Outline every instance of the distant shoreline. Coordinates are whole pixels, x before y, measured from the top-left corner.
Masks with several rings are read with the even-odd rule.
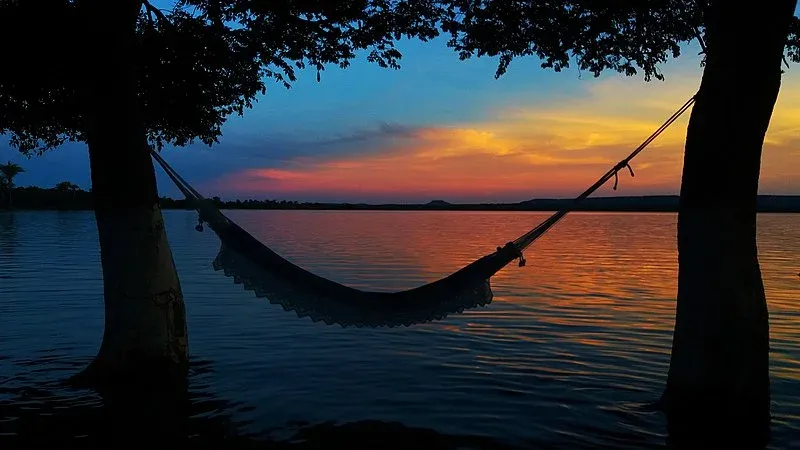
[[[491,203],[459,204],[436,201],[425,204],[379,204],[357,203],[311,203],[243,201],[215,201],[220,209],[243,210],[310,210],[335,211],[477,211],[534,212],[551,212],[574,206],[572,211],[589,212],[653,212],[678,213],[679,196],[632,196],[630,197],[601,197],[585,199],[577,205],[572,205],[574,199],[537,199],[516,203]],[[787,213],[800,213],[800,196],[758,196],[758,212]],[[164,209],[184,209],[186,204],[182,201],[169,200],[161,202]]]
[[[572,205],[573,199],[536,199],[515,203],[490,203],[456,204],[440,200],[436,200],[423,204],[384,204],[305,202],[269,200],[244,200],[224,201],[216,197],[211,199],[220,209],[239,210],[311,210],[334,211],[463,211],[550,212],[563,209]],[[15,210],[92,210],[91,192],[80,190],[66,192],[36,187],[22,187],[13,190],[13,205]],[[679,199],[678,195],[662,195],[658,196],[631,196],[587,198],[573,208],[574,211],[589,212],[659,212],[674,213],[678,211]],[[758,211],[773,213],[800,213],[800,195],[759,195],[758,200]],[[160,199],[161,209],[190,209],[185,200],[178,200],[165,197]]]

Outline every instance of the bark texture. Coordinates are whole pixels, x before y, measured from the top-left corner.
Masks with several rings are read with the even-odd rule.
[[[756,204],[763,142],[780,87],[782,54],[796,0],[778,0],[756,4],[744,2],[713,1],[707,19],[707,58],[698,97],[691,116],[687,134],[678,223],[679,274],[677,310],[670,369],[664,399],[671,439],[682,446],[723,440],[750,447],[763,446],[768,437],[770,398],[768,355],[769,349],[768,312],[757,254],[756,235]]]

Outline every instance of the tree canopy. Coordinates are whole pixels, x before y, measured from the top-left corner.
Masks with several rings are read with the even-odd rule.
[[[437,34],[436,7],[430,2],[387,0],[345,0],[332,2],[308,0],[177,0],[171,10],[161,10],[146,1],[130,0],[141,4],[136,26],[137,46],[131,57],[137,74],[138,95],[149,141],[159,147],[167,143],[181,146],[197,140],[210,145],[218,140],[223,124],[231,114],[242,114],[267,87],[267,81],[271,79],[288,87],[296,78],[296,71],[307,67],[316,68],[317,74],[330,64],[345,67],[362,51],[368,60],[383,67],[398,68],[401,55],[392,43],[403,37],[432,38]],[[0,73],[0,134],[10,134],[12,144],[27,154],[44,152],[65,142],[85,140],[85,118],[88,113],[84,98],[89,62],[105,56],[87,51],[86,41],[103,38],[92,34],[91,15],[86,12],[90,0],[0,0],[0,49],[8,63]]]
[[[158,147],[168,144],[183,146],[196,140],[212,146],[230,114],[242,114],[267,88],[269,79],[288,87],[296,78],[297,69],[314,68],[318,74],[329,65],[345,67],[360,53],[382,67],[398,68],[401,55],[393,43],[404,36],[429,40],[443,31],[450,36],[449,43],[463,59],[475,56],[492,56],[500,58],[496,76],[501,76],[515,57],[532,55],[542,59],[542,67],[560,71],[574,63],[598,77],[605,69],[661,80],[660,64],[680,54],[682,44],[703,35],[709,0],[574,0],[561,2],[486,0],[345,0],[338,1],[296,0],[176,0],[170,10],[161,10],[144,0],[125,0],[138,3],[137,45],[130,57],[137,73],[138,96],[149,141]],[[43,152],[67,141],[85,141],[87,71],[102,54],[94,54],[87,42],[96,38],[86,9],[91,0],[0,0],[0,50],[8,63],[0,73],[0,134],[10,134],[12,144],[27,154]],[[794,19],[786,53],[789,59],[800,62],[800,20]]]
[[[572,0],[559,2],[487,0],[451,0],[446,2],[442,29],[450,35],[449,45],[457,51],[462,59],[478,56],[499,56],[498,77],[505,73],[513,59],[522,56],[536,56],[542,60],[542,67],[560,71],[569,66],[572,59],[580,70],[586,70],[597,76],[608,69],[631,76],[641,73],[648,82],[651,78],[664,79],[658,67],[670,58],[680,56],[682,44],[695,39],[703,39],[710,0]],[[792,23],[786,54],[793,62],[800,62],[800,21],[796,16]]]
[[[80,189],[80,187],[76,184],[69,181],[62,181],[58,183],[54,186],[55,190],[63,192],[75,191]]]
[[[9,161],[4,164],[0,164],[0,185],[10,189],[14,186],[13,179],[18,175],[25,172],[25,169],[21,166],[19,164]]]

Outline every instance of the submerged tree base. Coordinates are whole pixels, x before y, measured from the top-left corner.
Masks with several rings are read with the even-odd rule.
[[[83,370],[68,379],[66,384],[75,387],[95,389],[101,392],[113,390],[118,387],[129,389],[138,387],[147,390],[180,392],[186,390],[188,383],[188,364],[176,363],[167,359],[139,358],[130,359],[124,364],[116,364],[105,361],[101,358],[97,358]]]
[[[770,438],[770,423],[771,419],[769,394],[765,395],[751,391],[743,392],[732,392],[714,385],[701,388],[686,386],[678,386],[674,383],[669,385],[657,403],[657,407],[666,415],[669,447],[679,449],[706,448],[724,448],[763,449],[768,445]]]
[[[191,405],[188,388],[188,371],[183,367],[173,364],[165,364],[155,361],[137,361],[129,366],[114,366],[97,359],[84,370],[68,380],[70,386],[94,390],[102,399],[104,415],[110,419],[103,432],[106,436],[105,446],[114,447],[169,448],[183,447],[189,435],[189,424]]]
[[[187,425],[189,418],[190,401],[188,390],[188,364],[178,364],[166,359],[155,360],[130,358],[124,364],[114,364],[101,358],[97,358],[82,371],[67,380],[68,386],[93,390],[102,398],[104,413],[113,418],[108,426],[109,446],[134,446],[153,448],[176,448],[187,439]]]

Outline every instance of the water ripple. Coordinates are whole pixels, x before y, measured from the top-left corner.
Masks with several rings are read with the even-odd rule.
[[[189,435],[248,433],[265,438],[317,442],[378,442],[417,447],[420,438],[446,448],[664,448],[664,418],[643,406],[659,397],[668,368],[677,284],[674,214],[573,214],[528,251],[528,268],[507,267],[491,280],[496,298],[491,305],[437,322],[404,329],[342,329],[302,320],[237,288],[210,267],[220,244],[212,233],[194,233],[195,216],[183,211],[166,211],[167,228],[186,297],[193,359]],[[103,431],[83,422],[73,427],[45,418],[78,409],[102,423],[102,400],[92,392],[64,389],[58,383],[84,366],[98,350],[103,326],[102,287],[96,229],[90,212],[19,212],[0,215],[0,436],[18,436],[30,427],[50,427],[52,434],[90,437]],[[442,277],[520,234],[546,216],[538,213],[319,212],[233,211],[230,216],[272,248],[315,273],[364,289],[393,290],[409,288]],[[796,293],[800,283],[800,215],[763,215],[759,217],[759,251],[771,314],[774,448],[787,448],[800,432],[800,326]]]

